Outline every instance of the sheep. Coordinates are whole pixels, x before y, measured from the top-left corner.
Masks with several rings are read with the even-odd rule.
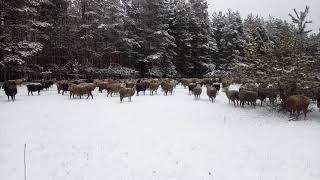
[[[308,111],[308,107],[310,103],[310,99],[308,97],[301,95],[294,95],[287,98],[284,104],[284,105],[286,109],[290,112],[290,118],[296,111],[297,113],[296,119],[298,119],[299,115],[300,115],[300,111],[303,111],[305,119],[306,119],[307,111]]]
[[[216,88],[211,86],[207,86],[207,91],[206,91],[210,101],[215,102],[215,100],[217,93],[217,89]]]
[[[87,96],[87,100],[91,95],[92,99],[93,99],[92,91],[95,89],[95,85],[92,83],[83,83],[79,84],[74,84],[70,85],[69,89],[70,93],[70,100],[72,96],[74,99],[74,95],[76,95],[80,97],[81,100],[81,96],[85,95],[85,94],[89,95]]]
[[[154,93],[154,91],[157,95],[157,91],[160,85],[158,82],[151,82],[150,85],[150,95],[152,96]]]
[[[222,88],[226,88],[230,86],[231,84],[231,82],[227,80],[222,80]]]
[[[277,98],[278,94],[277,90],[274,88],[269,88],[271,87],[267,88],[267,98],[268,98],[270,103],[273,104],[276,102],[277,102]]]
[[[43,84],[37,83],[31,83],[33,84],[28,84],[27,86],[28,92],[28,96],[29,96],[30,92],[33,97],[33,92],[38,92],[38,95],[41,93],[39,92],[45,88],[41,85]]]
[[[181,79],[180,82],[182,85],[182,87],[183,85],[185,90],[186,88],[191,82],[191,80],[189,79]]]
[[[139,92],[143,92],[145,94],[146,89],[147,91],[147,82],[145,81],[138,80],[137,84],[136,85],[137,96],[139,96]]]
[[[165,81],[161,83],[161,87],[164,92],[164,95],[167,96],[169,91],[170,94],[172,94],[174,86],[172,86],[174,85],[168,82]]]
[[[107,90],[108,88],[109,83],[104,81],[100,81],[102,82],[97,82],[96,85],[98,88],[100,93],[102,93],[103,90]]]
[[[261,103],[261,107],[263,103],[264,102],[268,95],[268,89],[266,88],[259,88],[258,91],[258,95],[257,99],[259,99]]]
[[[129,81],[128,81],[124,84],[126,84],[126,88],[134,88],[135,86],[135,82]]]
[[[48,90],[54,83],[53,81],[42,81],[41,84],[42,85],[44,89]]]
[[[111,95],[112,98],[112,94],[115,93],[119,93],[120,89],[123,87],[125,87],[125,84],[123,83],[109,83],[107,87],[107,92],[108,92],[107,96]]]
[[[59,95],[62,90],[62,94],[63,96],[65,92],[70,90],[69,89],[70,82],[63,80],[65,81],[58,81],[56,85],[57,85],[57,86],[58,93]]]
[[[256,102],[258,95],[258,93],[254,91],[250,91],[243,89],[239,91],[239,95],[238,95],[240,103],[240,106],[241,104],[243,108],[246,101],[249,104],[253,105],[254,107],[256,106]]]
[[[227,87],[225,92],[227,97],[229,101],[229,103],[230,105],[230,101],[234,103],[234,106],[236,106],[236,101],[238,105],[239,99],[239,92],[235,90],[229,90],[228,87]]]
[[[4,82],[4,83],[2,87],[4,89],[6,96],[7,94],[8,100],[9,102],[9,97],[11,97],[11,100],[14,101],[15,99],[15,97],[17,93],[17,86],[15,81],[8,81]]]
[[[190,83],[188,86],[189,91],[189,95],[193,94],[193,89],[197,86],[196,83]]]
[[[217,90],[217,94],[219,92],[221,87],[220,84],[221,83],[213,83],[212,86]]]
[[[319,109],[319,113],[320,111],[320,98],[318,98],[317,101],[317,106]]]
[[[120,102],[122,102],[123,98],[124,98],[128,97],[130,102],[131,102],[131,98],[135,93],[135,89],[133,88],[123,88],[125,87],[121,88],[119,92],[120,96]]]
[[[22,83],[26,80],[24,79],[16,79],[15,82],[17,86],[18,84],[21,88]]]
[[[193,90],[193,92],[195,99],[200,99],[200,96],[202,92],[201,84],[198,84]]]

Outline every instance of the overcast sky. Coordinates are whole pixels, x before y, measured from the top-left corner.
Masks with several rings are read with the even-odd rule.
[[[209,12],[211,13],[215,11],[222,11],[224,12],[230,9],[237,11],[239,11],[243,18],[247,15],[251,13],[260,15],[264,17],[268,17],[270,15],[283,19],[289,20],[288,14],[293,12],[293,8],[297,8],[297,10],[304,10],[305,6],[306,5],[310,6],[310,10],[309,19],[313,21],[312,25],[309,25],[309,29],[313,29],[313,32],[317,32],[320,27],[320,0],[207,0],[209,4]]]

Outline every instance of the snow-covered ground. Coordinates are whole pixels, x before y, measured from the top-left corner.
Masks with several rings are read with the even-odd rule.
[[[235,108],[229,105],[224,93],[220,93],[215,103],[210,103],[205,94],[201,95],[201,100],[195,101],[193,97],[188,95],[188,91],[179,86],[172,96],[165,97],[162,93],[155,96],[144,95],[132,97],[132,102],[125,101],[121,104],[118,96],[106,98],[106,93],[101,94],[95,91],[93,100],[89,99],[74,99],[70,100],[68,95],[58,95],[55,87],[38,95],[28,96],[25,86],[20,88],[15,102],[7,102],[2,89],[0,93],[0,180],[23,180],[23,154],[24,144],[27,144],[26,156],[27,172],[27,180],[153,180],[198,180],[202,179],[219,180],[320,180],[320,113],[316,111],[308,114],[307,121],[302,120],[289,122],[288,114],[282,114],[270,111],[265,108]]]

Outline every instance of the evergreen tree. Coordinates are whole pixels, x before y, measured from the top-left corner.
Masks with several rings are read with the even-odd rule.
[[[210,38],[210,23],[208,15],[208,5],[206,0],[189,0],[190,6],[189,30],[191,37],[191,54],[190,52],[191,58],[191,62],[192,66],[188,69],[193,75],[197,77],[201,77],[209,72],[211,67],[214,63],[213,55],[217,49],[215,40]]]
[[[242,21],[239,12],[232,12],[230,9],[227,14],[222,14],[222,12],[213,14],[212,23],[212,27],[215,39],[217,43],[218,51],[218,56],[216,60],[217,66],[228,69],[232,67],[232,64],[242,62],[244,57],[245,39]]]

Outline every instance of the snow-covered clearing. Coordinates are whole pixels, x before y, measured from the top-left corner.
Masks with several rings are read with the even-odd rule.
[[[172,96],[165,97],[162,93],[151,97],[148,92],[145,96],[133,97],[131,103],[126,100],[121,104],[118,96],[106,98],[106,93],[101,94],[95,91],[93,100],[89,99],[74,99],[70,100],[68,95],[58,95],[55,87],[38,95],[28,96],[25,86],[19,88],[16,102],[7,102],[2,89],[0,93],[0,180],[23,180],[23,147],[26,142],[27,180],[149,180],[155,179],[164,180],[198,180],[202,179],[219,180],[320,180],[320,113],[316,111],[308,114],[307,121],[302,120],[288,122],[288,115],[269,111],[265,108],[235,108],[229,105],[224,93],[220,93],[215,103],[210,103],[204,91],[201,100],[195,101],[193,97],[188,95],[188,91],[179,86]]]

